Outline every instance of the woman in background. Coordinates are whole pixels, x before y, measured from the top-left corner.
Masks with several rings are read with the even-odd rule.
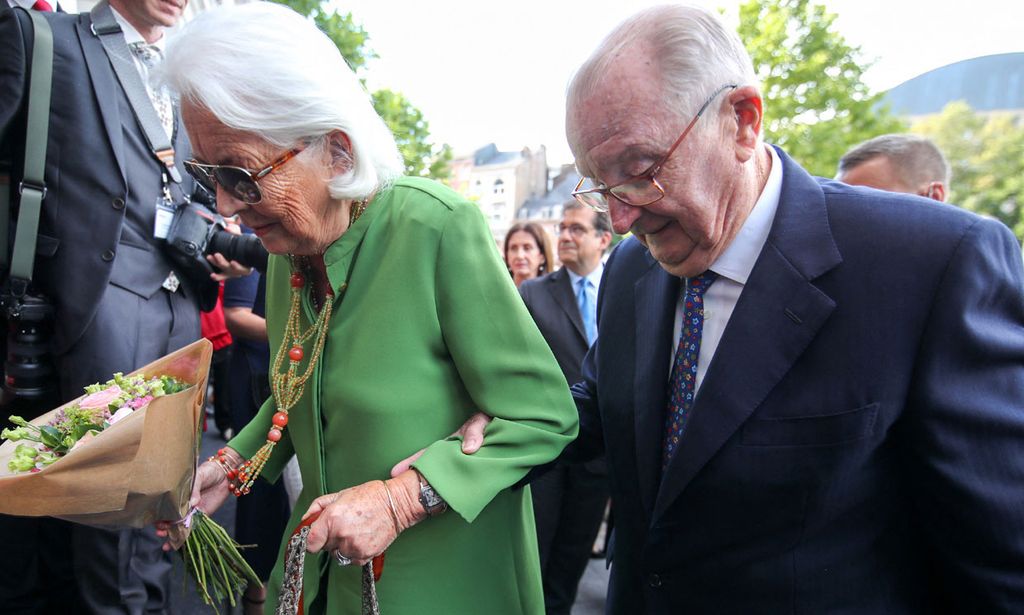
[[[517,288],[525,281],[553,271],[554,261],[550,238],[540,225],[530,222],[514,224],[506,234],[504,245],[504,255],[506,264]]]

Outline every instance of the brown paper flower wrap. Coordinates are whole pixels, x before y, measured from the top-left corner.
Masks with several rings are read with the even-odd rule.
[[[7,441],[0,447],[0,513],[23,516],[49,516],[98,527],[145,527],[160,519],[175,520],[187,515],[198,450],[202,415],[212,349],[211,342],[203,339],[132,372],[150,377],[165,375],[175,377],[193,386],[181,392],[156,398],[145,408],[134,412],[40,471],[32,473],[12,473],[7,465],[18,443]],[[79,398],[30,421],[37,425],[46,424],[60,410],[80,400]]]

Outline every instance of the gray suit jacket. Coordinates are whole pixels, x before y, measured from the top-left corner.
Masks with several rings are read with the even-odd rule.
[[[99,40],[90,30],[90,14],[46,14],[54,35],[54,66],[46,173],[47,192],[40,226],[33,282],[57,304],[53,349],[59,355],[71,348],[91,323],[106,287],[111,283],[146,299],[158,292],[172,267],[152,233],[156,203],[161,191],[161,168],[146,147],[144,137]],[[23,41],[27,37],[10,8],[2,7],[0,13],[0,150],[12,163],[12,186],[16,186],[21,172],[24,142],[27,56]],[[174,148],[184,183],[171,191],[176,200],[192,192],[192,180],[181,170],[181,160],[191,155],[187,137],[179,125],[175,132]],[[178,292],[197,295],[187,284]]]

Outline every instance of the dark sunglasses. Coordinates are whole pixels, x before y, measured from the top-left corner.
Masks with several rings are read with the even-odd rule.
[[[218,184],[233,197],[251,206],[260,203],[263,197],[258,182],[301,152],[303,148],[296,148],[288,151],[261,170],[255,171],[233,166],[204,164],[192,159],[183,162],[185,169],[195,180],[212,193],[216,194]]]

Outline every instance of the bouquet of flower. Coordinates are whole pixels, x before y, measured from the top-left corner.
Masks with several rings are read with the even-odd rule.
[[[146,408],[155,398],[185,390],[189,385],[171,376],[163,376],[147,378],[141,375],[126,376],[118,372],[105,385],[95,384],[86,387],[86,396],[68,406],[58,410],[53,418],[45,425],[35,425],[18,416],[10,416],[9,420],[16,425],[16,429],[3,429],[0,438],[12,441],[31,441],[37,445],[21,444],[14,449],[14,455],[8,462],[8,469],[13,472],[37,472],[61,458],[77,447],[85,444],[99,433],[135,412]]]
[[[238,553],[238,546],[213,520],[188,507],[200,437],[203,404],[213,345],[202,339],[126,376],[119,374],[105,384],[87,386],[87,394],[33,420],[10,417],[16,426],[0,433],[7,441],[0,445],[0,513],[24,516],[50,516],[98,527],[144,527],[158,520],[181,519],[188,532],[185,563],[208,603],[212,603],[211,588],[218,599],[228,598],[232,602],[249,581],[260,582]]]

